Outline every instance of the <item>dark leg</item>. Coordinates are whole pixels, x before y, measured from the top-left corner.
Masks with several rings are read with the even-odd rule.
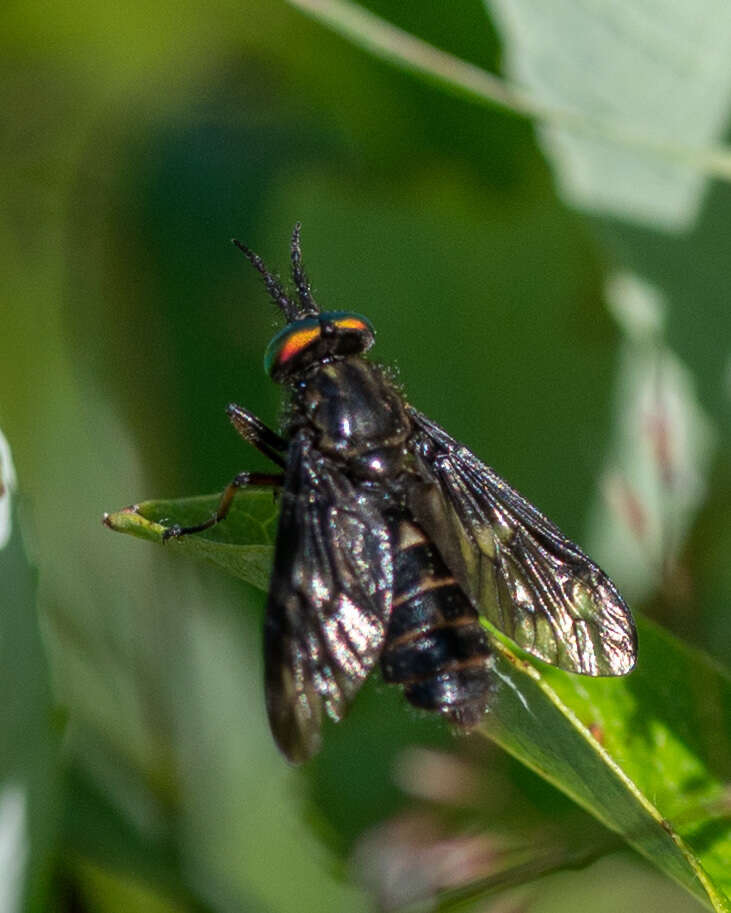
[[[284,468],[286,464],[283,454],[287,451],[288,445],[286,440],[263,424],[259,419],[247,410],[237,404],[231,403],[227,408],[227,412],[232,423],[240,435],[276,464]]]
[[[187,527],[181,527],[177,524],[165,530],[162,537],[164,542],[171,538],[176,538],[208,529],[225,519],[229,511],[235,495],[239,489],[250,485],[259,486],[267,486],[277,488],[282,487],[284,477],[280,474],[267,474],[243,472],[236,476],[223,491],[217,510],[213,513],[209,519],[198,525]]]

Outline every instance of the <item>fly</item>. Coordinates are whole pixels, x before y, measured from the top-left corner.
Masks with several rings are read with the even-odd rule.
[[[237,431],[280,469],[275,474],[240,472],[224,490],[217,512],[199,526],[168,528],[165,539],[200,532],[225,519],[237,490],[253,484],[279,490],[281,507],[265,625],[266,704],[274,740],[290,762],[303,762],[320,748],[322,711],[337,722],[377,662],[386,681],[400,685],[413,706],[440,713],[460,729],[472,729],[487,711],[495,684],[494,657],[478,612],[527,652],[563,670],[593,676],[624,676],[634,667],[638,646],[630,611],[607,576],[548,519],[461,444],[407,402],[384,369],[362,357],[374,342],[374,328],[366,316],[346,311],[321,311],[314,299],[302,262],[299,223],[291,241],[291,268],[296,297],[290,295],[252,250],[234,240],[261,276],[288,323],[269,343],[265,357],[266,373],[287,389],[290,402],[283,436],[270,429],[245,408],[231,403],[227,412]]]

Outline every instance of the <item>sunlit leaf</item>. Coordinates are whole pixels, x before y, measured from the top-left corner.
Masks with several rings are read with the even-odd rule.
[[[729,874],[728,860],[731,848],[726,787],[730,754],[731,692],[728,677],[707,659],[649,623],[639,623],[640,657],[635,671],[623,679],[593,679],[565,674],[546,666],[521,662],[509,648],[501,647],[498,668],[504,684],[483,729],[492,739],[569,795],[661,869],[717,910],[728,910]]]

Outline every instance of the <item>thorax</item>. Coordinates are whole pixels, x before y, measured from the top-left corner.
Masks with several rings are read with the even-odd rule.
[[[393,384],[379,367],[358,356],[347,358],[315,366],[302,378],[295,394],[293,421],[298,426],[305,424],[313,430],[315,444],[321,452],[346,465],[353,474],[365,478],[378,479],[396,476],[403,466],[406,443],[411,432],[411,423],[402,397]]]

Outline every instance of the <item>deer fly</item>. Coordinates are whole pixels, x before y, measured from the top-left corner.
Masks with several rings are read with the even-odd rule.
[[[291,762],[302,762],[318,751],[323,710],[335,721],[342,719],[350,702],[377,662],[385,681],[400,685],[413,706],[440,713],[460,729],[473,728],[488,708],[495,681],[490,641],[478,613],[527,652],[561,669],[590,676],[627,675],[636,660],[636,633],[629,610],[609,578],[548,519],[461,444],[407,402],[385,369],[363,357],[374,343],[374,328],[365,316],[345,311],[320,311],[303,267],[298,223],[291,241],[291,272],[296,298],[246,245],[234,241],[259,273],[288,323],[266,348],[265,371],[289,392],[285,434],[276,433],[243,407],[231,403],[227,412],[238,433],[280,468],[273,474],[239,473],[224,490],[216,513],[198,526],[167,528],[166,539],[200,532],[225,519],[236,492],[249,485],[270,486],[280,493],[281,507],[265,624],[265,674],[267,710],[275,742]]]

